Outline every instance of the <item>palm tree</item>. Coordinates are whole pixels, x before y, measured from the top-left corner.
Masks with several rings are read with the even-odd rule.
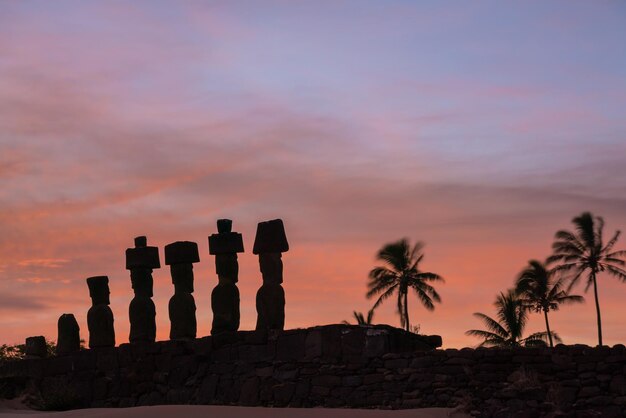
[[[470,330],[466,331],[466,335],[479,337],[485,339],[479,346],[509,347],[545,345],[547,333],[543,332],[535,333],[525,338],[522,337],[527,319],[527,312],[522,305],[522,301],[514,290],[510,289],[506,293],[502,292],[498,295],[494,304],[497,309],[497,320],[479,312],[474,313],[475,316],[483,321],[488,330]],[[557,334],[552,331],[552,336],[559,342],[561,341]]]
[[[599,273],[605,271],[621,281],[626,283],[626,272],[623,268],[626,263],[622,258],[626,255],[626,251],[611,251],[620,236],[620,230],[616,231],[606,245],[603,244],[603,233],[604,221],[602,217],[594,217],[590,212],[584,212],[579,216],[572,219],[576,229],[575,233],[561,230],[556,233],[553,248],[554,253],[548,259],[548,263],[560,263],[552,270],[567,273],[571,281],[568,290],[577,283],[584,273],[587,273],[585,292],[593,285],[597,319],[599,345],[602,346],[602,336],[601,317],[597,286],[597,277]]]
[[[422,252],[423,244],[419,241],[411,248],[408,239],[404,238],[398,241],[384,245],[377,254],[377,260],[383,261],[387,266],[376,267],[369,272],[367,299],[380,294],[372,309],[377,308],[383,301],[391,296],[397,291],[397,305],[401,326],[408,331],[410,330],[408,303],[408,297],[409,289],[413,289],[417,296],[425,307],[430,311],[434,310],[434,302],[440,303],[441,299],[438,293],[428,282],[444,282],[443,278],[432,272],[423,272],[418,269],[418,264],[423,260],[424,256]]]
[[[372,323],[374,313],[374,309],[370,309],[367,314],[367,318],[361,312],[353,311],[353,315],[357,322],[357,325],[371,325]],[[343,323],[347,325],[351,325],[349,321],[344,320]]]
[[[536,260],[530,260],[528,266],[522,271],[517,280],[516,285],[516,291],[519,295],[523,307],[533,310],[537,312],[543,311],[546,325],[546,333],[549,339],[550,347],[554,347],[548,319],[548,312],[551,310],[558,310],[560,304],[583,302],[584,298],[578,295],[569,295],[567,291],[562,289],[564,285],[562,277],[555,281],[555,274],[548,271],[544,264]]]

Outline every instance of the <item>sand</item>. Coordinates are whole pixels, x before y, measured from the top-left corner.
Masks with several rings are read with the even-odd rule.
[[[28,416],[57,418],[138,418],[142,417],[157,418],[205,418],[209,417],[246,418],[466,418],[470,416],[448,408],[432,408],[401,410],[377,410],[312,408],[308,409],[296,408],[272,408],[216,406],[178,405],[151,406],[128,408],[104,408],[84,409],[61,412],[44,412],[27,409],[17,402],[4,401],[0,406],[0,418],[23,418]]]

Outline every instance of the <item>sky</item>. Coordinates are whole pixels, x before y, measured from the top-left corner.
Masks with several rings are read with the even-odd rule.
[[[606,218],[605,236],[626,226],[626,4],[618,1],[443,2],[439,1],[90,1],[0,0],[0,327],[3,343],[17,343],[34,334],[56,339],[56,322],[61,313],[74,313],[87,340],[86,314],[91,304],[85,278],[108,274],[118,344],[128,340],[128,305],[133,296],[123,254],[139,234],[161,249],[175,240],[197,241],[202,259],[194,268],[199,337],[211,333],[210,291],[217,283],[213,257],[208,254],[207,236],[216,232],[216,219],[232,218],[234,230],[242,233],[246,252],[240,255],[241,329],[255,328],[255,294],[261,283],[258,261],[251,251],[258,221],[283,218],[291,250],[283,255],[287,329],[352,320],[352,311],[366,312],[374,302],[365,297],[368,272],[377,265],[376,252],[385,244],[405,237],[425,244],[421,269],[442,275],[446,283],[436,285],[443,302],[429,313],[413,295],[409,300],[410,319],[425,334],[442,334],[445,347],[475,346],[480,341],[463,333],[483,326],[471,313],[494,314],[495,295],[509,288],[529,260],[548,257],[556,230],[572,228],[571,219],[586,210]],[[581,285],[574,290],[588,299],[584,305],[566,306],[551,315],[551,326],[566,343],[597,344],[594,299]],[[598,279],[605,345],[626,342],[625,284],[603,275]],[[167,303],[174,291],[168,267],[154,271],[158,340],[169,338]],[[400,326],[393,300],[377,309],[373,322]],[[543,318],[532,314],[526,333],[544,330]],[[626,249],[625,236],[615,248]]]

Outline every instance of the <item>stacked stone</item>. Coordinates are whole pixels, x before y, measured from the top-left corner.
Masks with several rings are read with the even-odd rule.
[[[193,284],[194,280],[193,269],[193,263],[199,262],[199,256],[198,247],[195,242],[185,241],[178,241],[165,246],[165,263],[170,266],[171,275],[175,289],[175,293],[169,301],[169,317],[171,322],[170,337],[171,340],[190,340],[195,339],[197,331],[197,325],[195,313],[196,309],[195,301],[192,295],[194,289]]]
[[[58,320],[58,336],[56,348],[56,355],[64,355],[71,354],[80,350],[80,337],[79,333],[80,331],[79,326],[73,314],[62,314]]]
[[[109,305],[110,304],[109,297],[110,293],[108,284],[109,280],[107,276],[94,276],[86,279],[92,301],[92,306],[88,312],[87,318],[89,333],[89,348],[110,347],[115,347],[114,317]]]
[[[263,284],[258,291],[256,297],[257,319],[256,330],[283,330],[285,317],[285,297],[284,290],[281,285],[283,281],[283,272],[282,253],[288,251],[289,247],[281,218],[269,221],[258,223],[253,250],[254,254],[259,255],[259,264],[263,279]]]
[[[237,286],[239,269],[237,253],[244,253],[242,235],[232,231],[232,221],[228,219],[219,219],[217,223],[218,233],[208,237],[210,254],[215,256],[216,272],[219,280],[218,284],[213,290],[211,296],[211,304],[213,315],[211,334],[215,335],[219,333],[238,330],[240,323],[240,295]]]
[[[153,282],[152,271],[156,268],[160,268],[160,261],[157,247],[147,246],[147,239],[145,236],[135,237],[135,248],[128,248],[126,251],[126,269],[130,270],[131,282],[133,290],[135,295],[129,306],[130,331],[129,340],[132,343],[147,342],[154,342],[156,338],[156,323],[155,321],[156,311],[154,303],[151,299],[153,295]]]

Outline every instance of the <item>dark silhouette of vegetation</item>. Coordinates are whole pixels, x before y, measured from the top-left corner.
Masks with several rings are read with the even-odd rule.
[[[544,264],[536,260],[530,260],[528,266],[522,271],[517,280],[516,285],[516,290],[524,308],[538,312],[543,312],[546,326],[546,335],[548,336],[550,347],[554,346],[548,318],[548,312],[552,310],[558,310],[560,304],[583,302],[584,298],[578,295],[569,295],[567,290],[564,290],[564,282],[563,278],[555,279],[555,273],[548,271]]]
[[[434,302],[440,303],[441,299],[438,293],[428,282],[444,282],[443,278],[434,273],[419,271],[418,266],[425,256],[422,252],[423,244],[418,241],[412,249],[407,238],[387,244],[380,249],[376,257],[387,265],[376,267],[370,271],[369,276],[367,298],[372,298],[375,294],[379,296],[372,309],[376,308],[386,299],[397,293],[397,310],[400,316],[400,325],[409,332],[410,328],[408,302],[408,293],[411,288],[425,307],[429,310],[434,310]]]
[[[366,318],[363,313],[355,311],[353,311],[353,315],[357,323],[357,325],[372,325],[372,322],[374,314],[374,309],[370,309],[367,314]],[[351,325],[349,321],[344,320],[343,323],[347,325]]]
[[[593,216],[590,212],[584,212],[580,216],[573,218],[572,222],[575,226],[575,232],[561,230],[556,233],[553,245],[553,254],[548,259],[549,264],[558,263],[552,271],[566,273],[570,281],[568,290],[578,283],[581,277],[586,273],[586,282],[585,293],[593,285],[596,309],[598,333],[598,344],[602,347],[602,335],[601,316],[597,286],[598,273],[605,272],[626,283],[626,272],[623,268],[626,263],[622,258],[626,255],[626,251],[612,251],[620,235],[620,230],[617,231],[605,246],[603,240],[603,233],[604,221],[602,217]]]
[[[547,333],[543,332],[535,333],[525,338],[522,337],[527,320],[527,311],[524,307],[521,300],[515,290],[511,289],[504,293],[500,293],[495,301],[497,320],[479,312],[473,314],[483,321],[488,330],[476,330],[474,329],[466,331],[467,335],[483,338],[483,342],[478,346],[483,347],[507,347],[530,346],[546,346]],[[557,342],[561,341],[556,333],[552,332],[552,336]]]
[[[18,344],[10,345],[4,344],[0,346],[0,362],[10,361],[23,359],[25,357],[26,349],[25,344]],[[56,343],[46,338],[46,342],[47,354],[48,357],[54,356],[56,351]]]

